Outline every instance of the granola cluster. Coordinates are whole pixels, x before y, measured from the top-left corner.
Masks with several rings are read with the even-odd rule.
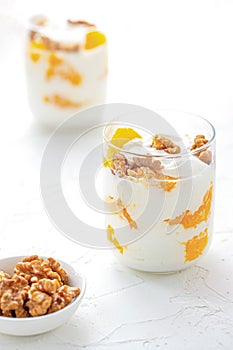
[[[16,264],[13,275],[11,276],[0,270],[0,315],[3,316],[20,318],[25,317],[32,317],[39,316],[55,312],[63,308],[71,302],[76,297],[80,294],[80,289],[77,287],[72,287],[68,285],[68,273],[61,267],[60,263],[51,257],[46,259],[41,258],[36,255],[32,255],[24,258],[22,261]]]

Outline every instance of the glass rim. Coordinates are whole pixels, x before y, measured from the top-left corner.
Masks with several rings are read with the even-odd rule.
[[[202,146],[192,150],[191,149],[187,150],[184,150],[179,153],[173,154],[166,153],[161,155],[154,155],[142,154],[134,152],[129,151],[115,145],[107,138],[106,134],[106,130],[110,125],[115,123],[113,121],[109,122],[104,126],[103,133],[103,137],[104,141],[108,143],[114,148],[124,153],[139,157],[157,158],[160,159],[166,158],[167,159],[176,159],[185,157],[189,157],[205,150],[213,144],[215,140],[216,136],[216,132],[214,127],[212,123],[204,117],[201,116],[193,113],[176,110],[162,109],[158,109],[153,112],[157,113],[162,112],[177,113],[181,113],[189,115],[194,117],[205,122],[210,128],[212,132],[212,135],[209,141]],[[128,125],[130,126],[130,122]]]

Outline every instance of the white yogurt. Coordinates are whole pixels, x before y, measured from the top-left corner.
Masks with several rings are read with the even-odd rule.
[[[127,239],[132,238],[132,243],[127,243],[127,247],[122,250],[116,249],[116,254],[123,263],[132,268],[140,270],[161,273],[181,270],[193,264],[208,250],[213,234],[213,199],[209,213],[203,220],[199,220],[197,224],[187,228],[181,224],[171,225],[165,220],[175,218],[188,210],[193,214],[203,205],[205,196],[213,197],[214,181],[214,164],[208,165],[200,160],[195,156],[190,155],[187,162],[183,156],[179,161],[166,161],[161,172],[167,175],[178,178],[176,185],[171,191],[165,191],[159,185],[159,181],[154,185],[142,183],[136,179],[120,179],[107,168],[105,181],[108,196],[115,198],[119,197],[131,218],[137,223],[137,229],[130,228],[117,204],[106,203],[106,209],[113,212],[114,205],[117,212],[107,216],[106,223],[114,229],[114,234],[121,246],[125,245]],[[142,141],[132,141],[127,144],[127,150],[141,152],[140,143],[144,147]],[[130,237],[125,233],[130,230]],[[197,220],[195,216],[192,221]]]

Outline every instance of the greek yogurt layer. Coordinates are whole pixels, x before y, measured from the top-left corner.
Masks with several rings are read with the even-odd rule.
[[[199,153],[198,148],[179,138],[158,135],[154,137],[148,134],[140,135],[138,131],[128,128],[118,128],[104,151],[106,200],[106,211],[112,215],[106,215],[106,222],[108,238],[115,247],[116,254],[121,261],[128,266],[135,269],[160,273],[181,270],[195,263],[209,248],[213,232],[214,165],[210,148],[205,138],[198,139],[203,146]],[[124,241],[127,229],[131,234],[131,242]]]
[[[34,115],[40,123],[50,126],[56,126],[77,111],[88,106],[97,104],[104,103],[106,92],[107,64],[107,49],[106,38],[104,34],[98,31],[94,25],[84,21],[53,21],[41,16],[37,16],[31,19],[29,35],[26,51],[26,71],[29,102],[32,111]]]

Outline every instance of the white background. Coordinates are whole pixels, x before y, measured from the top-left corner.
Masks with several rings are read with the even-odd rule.
[[[86,274],[88,285],[86,298],[75,316],[68,324],[53,332],[31,338],[16,338],[0,335],[0,347],[4,349],[78,349],[83,347],[93,349],[203,349],[232,349],[233,337],[233,253],[233,188],[232,184],[233,114],[233,1],[229,0],[165,0],[161,1],[153,0],[51,1],[0,0],[0,86],[1,108],[0,145],[0,177],[0,257],[35,253],[54,256],[71,262]],[[124,268],[115,261],[110,252],[89,250],[74,244],[60,235],[49,221],[41,203],[39,184],[40,162],[49,134],[41,131],[35,125],[27,104],[23,62],[23,36],[22,19],[33,13],[44,13],[46,9],[50,13],[69,13],[98,24],[107,34],[109,45],[109,69],[108,102],[119,102],[134,103],[153,109],[168,108],[190,112],[204,116],[215,125],[217,133],[217,184],[215,236],[211,251],[198,266],[179,274],[168,276],[155,276],[133,272]]]

